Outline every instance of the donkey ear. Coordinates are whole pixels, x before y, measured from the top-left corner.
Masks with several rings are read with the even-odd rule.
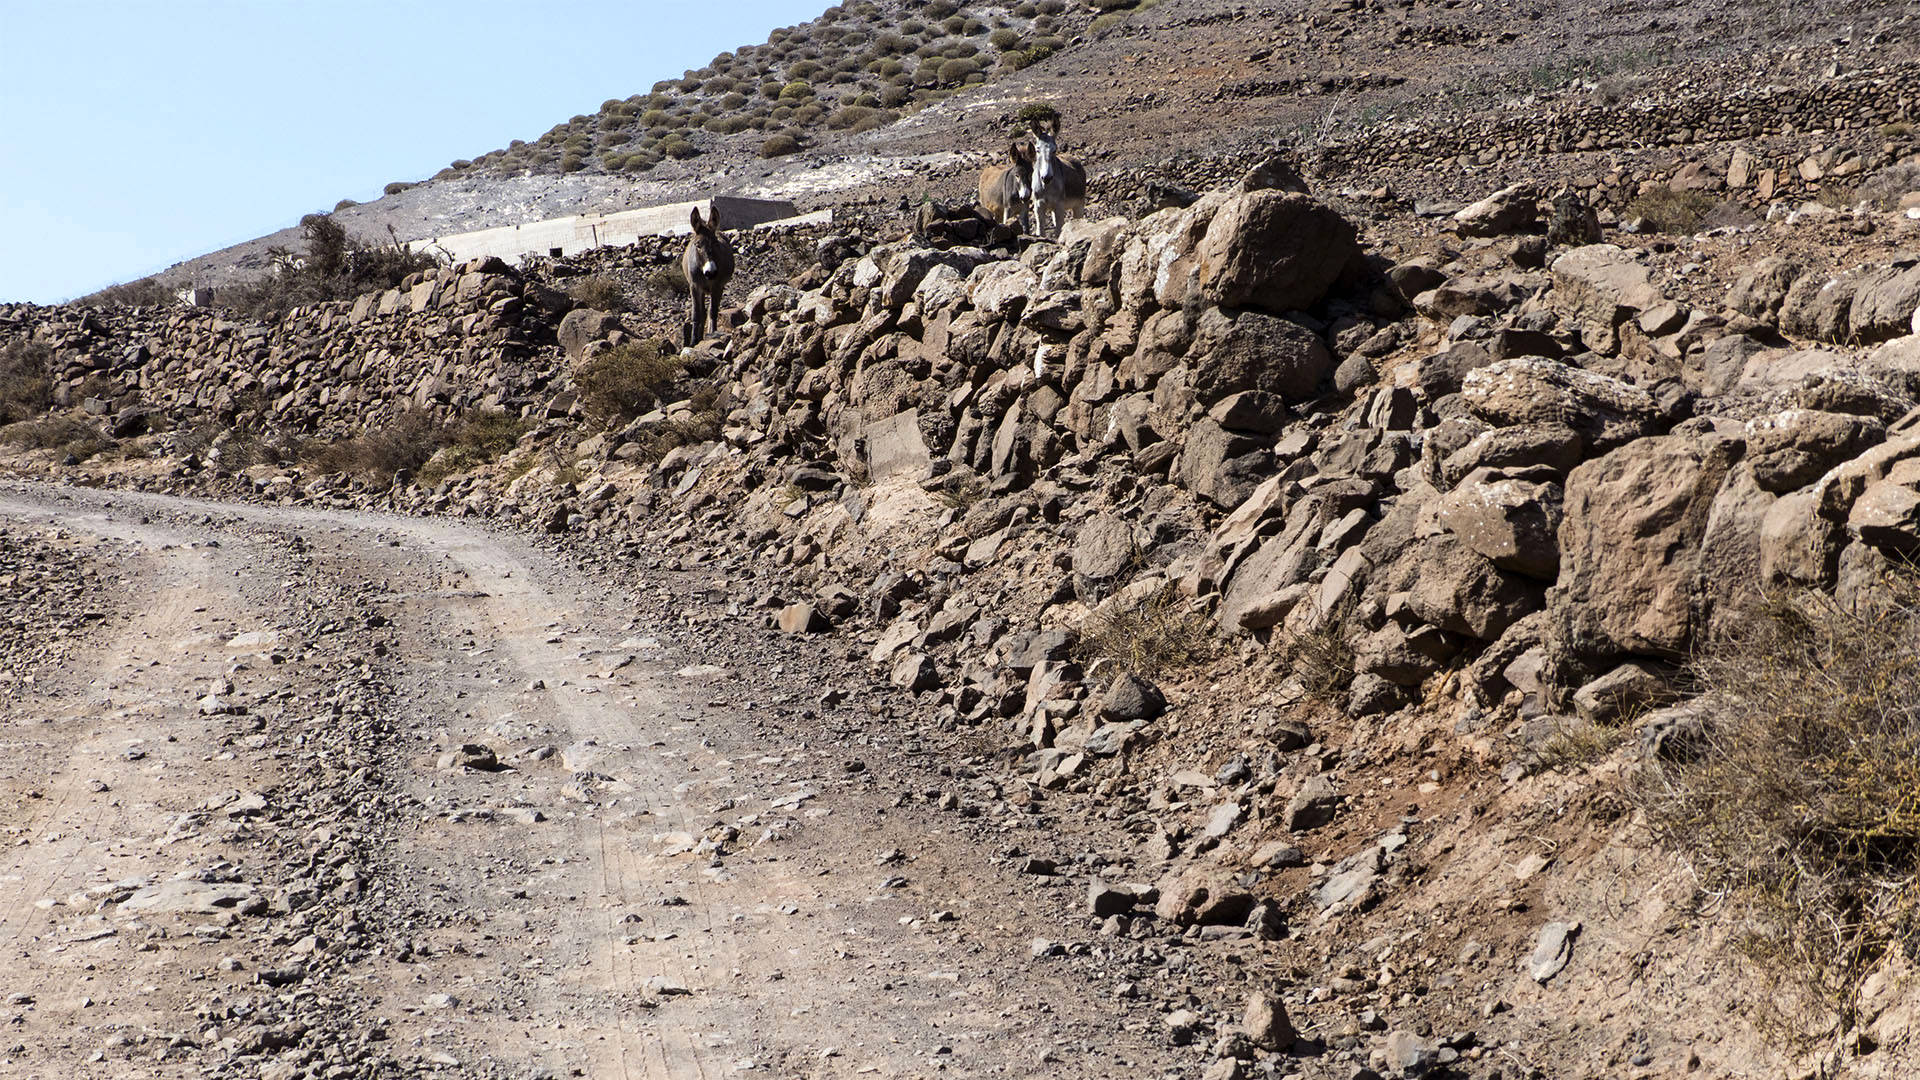
[[[697,206],[692,209],[690,219],[692,227],[696,232],[702,231],[704,224],[702,220],[699,208]]]

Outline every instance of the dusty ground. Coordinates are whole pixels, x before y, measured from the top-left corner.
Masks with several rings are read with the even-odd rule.
[[[105,620],[0,713],[0,796],[6,807],[0,881],[0,1074],[23,1077],[412,1075],[438,1068],[474,1076],[955,1075],[1151,1075],[1185,1059],[1099,975],[1104,948],[1036,960],[1033,938],[1055,935],[1078,890],[1037,888],[1014,869],[1025,850],[1057,851],[1050,819],[969,778],[965,758],[913,743],[841,663],[702,629],[703,596],[681,579],[592,579],[521,540],[454,523],[17,485],[0,493],[0,523],[90,557],[112,578]],[[471,742],[498,754],[498,771],[437,767],[442,752]]]

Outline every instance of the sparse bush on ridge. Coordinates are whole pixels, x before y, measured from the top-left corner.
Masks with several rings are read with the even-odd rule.
[[[275,272],[250,284],[223,290],[218,296],[225,305],[256,319],[269,320],[279,319],[295,306],[351,298],[367,291],[396,287],[407,275],[436,265],[430,256],[385,245],[374,245],[350,237],[342,226],[326,215],[313,214],[301,220],[306,252],[298,256],[283,247],[270,250]]]
[[[78,299],[76,303],[106,306],[145,307],[165,306],[173,304],[176,300],[175,292],[151,276],[126,283],[115,284]]]

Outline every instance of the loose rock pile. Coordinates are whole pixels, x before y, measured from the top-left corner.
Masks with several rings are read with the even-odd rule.
[[[513,518],[656,567],[711,573],[726,582],[730,614],[791,635],[834,633],[933,726],[973,730],[1017,769],[1029,799],[1084,794],[1139,836],[1135,881],[1095,881],[1086,911],[1111,936],[1254,940],[1306,935],[1379,906],[1433,866],[1431,819],[1379,817],[1384,800],[1361,780],[1392,741],[1467,740],[1483,770],[1516,784],[1539,770],[1547,744],[1571,730],[1634,722],[1657,753],[1677,666],[1775,585],[1861,596],[1920,547],[1920,299],[1906,254],[1830,279],[1786,260],[1754,263],[1721,305],[1685,293],[1651,244],[1592,242],[1599,225],[1578,195],[1543,210],[1537,190],[1508,189],[1457,215],[1448,248],[1397,262],[1368,252],[1351,222],[1309,194],[1278,189],[1272,169],[1139,221],[1084,221],[1016,251],[921,241],[823,246],[817,271],[747,295],[731,339],[703,344],[689,359],[720,385],[721,435],[650,460],[626,451],[641,431],[580,432],[543,394],[565,392],[560,342],[582,355],[628,331],[619,319],[557,315],[536,283],[483,266],[310,314],[315,360],[269,408],[329,424],[387,416],[374,393],[322,381],[358,371],[417,398],[433,374],[349,359],[376,328],[418,334],[427,355],[458,363],[424,328],[490,343],[497,398],[547,420],[502,464],[424,488],[357,489],[270,464],[233,479],[252,495]],[[1355,1062],[1409,1076],[1475,1051],[1472,1034],[1379,1033],[1386,983],[1356,970],[1286,1007],[1368,1001],[1333,1045]],[[174,408],[238,377],[244,358],[282,355],[209,328],[224,375],[149,357],[122,374]],[[1271,1056],[1288,1043],[1270,1018],[1238,1033],[1185,1009],[1167,1018],[1175,1040],[1217,1039],[1222,1063]],[[1237,656],[1248,697],[1219,717],[1201,712],[1209,688],[1176,683],[1189,651]],[[70,357],[112,355],[111,334],[84,314],[12,311]],[[1575,921],[1553,919],[1535,947],[1538,983],[1580,963]],[[1903,251],[1920,250],[1920,236],[1899,214],[1859,215]],[[1193,745],[1236,749],[1195,771]]]

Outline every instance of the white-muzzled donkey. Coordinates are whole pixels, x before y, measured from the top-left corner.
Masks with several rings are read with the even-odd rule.
[[[699,208],[695,207],[691,214],[692,234],[683,255],[682,263],[690,298],[690,320],[684,335],[684,343],[690,347],[705,338],[709,333],[718,334],[722,291],[734,271],[734,257],[730,244],[717,232],[717,211],[712,222],[703,221]]]
[[[1035,213],[1035,232],[1042,237],[1057,237],[1067,219],[1081,213],[1086,203],[1086,173],[1079,161],[1058,154],[1059,120],[1054,118],[1049,128],[1038,121],[1033,122],[1033,156],[1031,190]]]

